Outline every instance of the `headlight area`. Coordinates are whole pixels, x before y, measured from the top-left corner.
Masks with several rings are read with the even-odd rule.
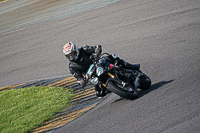
[[[98,67],[96,70],[96,72],[97,76],[98,76],[102,75],[104,71],[102,67]]]
[[[98,84],[98,78],[96,77],[90,80],[90,82],[94,85]]]

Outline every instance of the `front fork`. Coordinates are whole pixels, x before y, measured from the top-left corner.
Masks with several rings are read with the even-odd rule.
[[[110,76],[113,80],[115,76],[110,73],[108,73],[109,77]],[[106,84],[103,83],[99,85],[101,86],[102,85],[103,86],[108,89],[107,84],[106,86],[107,82]]]

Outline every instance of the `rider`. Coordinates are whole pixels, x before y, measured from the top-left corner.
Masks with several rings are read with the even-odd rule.
[[[83,87],[85,83],[85,81],[83,76],[87,71],[90,65],[93,63],[91,59],[90,58],[92,54],[100,55],[102,51],[102,49],[101,45],[91,46],[85,45],[80,48],[77,47],[75,43],[71,42],[67,43],[66,43],[63,48],[63,52],[66,58],[70,61],[69,64],[69,71],[76,79],[77,77],[77,84],[78,82],[83,89]],[[106,58],[111,62],[116,63],[117,61],[117,65],[121,66],[125,68],[135,70],[139,70],[140,66],[140,64],[137,64],[133,65],[121,59],[115,55],[113,54],[114,55],[110,55],[110,57]],[[102,86],[95,85],[95,88],[96,96],[101,97],[105,96],[107,94],[106,89]]]

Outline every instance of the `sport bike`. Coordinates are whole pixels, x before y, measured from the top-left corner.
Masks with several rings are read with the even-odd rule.
[[[103,53],[103,54],[98,56],[92,55],[91,59],[93,60],[93,64],[91,64],[85,76],[85,81],[87,82],[85,83],[90,82],[94,85],[98,85],[100,87],[98,88],[107,89],[107,91],[112,92],[120,96],[121,97],[129,99],[134,99],[138,98],[139,92],[138,94],[139,89],[144,90],[148,89],[151,85],[151,81],[149,77],[143,73],[142,72],[141,70],[132,70],[123,68],[117,65],[116,61],[114,64],[107,61],[107,57],[111,56],[111,55],[107,53]]]

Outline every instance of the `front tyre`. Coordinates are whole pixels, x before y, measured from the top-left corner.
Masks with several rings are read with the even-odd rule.
[[[109,81],[109,83],[107,85],[109,91],[113,92],[118,95],[125,98],[129,99],[133,99],[131,100],[138,98],[138,93],[135,89],[134,92],[130,92],[122,89],[118,87],[118,86],[113,83],[113,81]]]

